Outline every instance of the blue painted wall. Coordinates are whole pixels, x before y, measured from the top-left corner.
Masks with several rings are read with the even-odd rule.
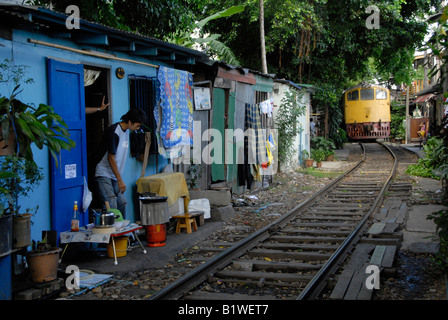
[[[12,41],[0,38],[0,60],[8,59],[13,61],[15,65],[24,65],[28,66],[25,78],[31,78],[35,81],[31,84],[22,85],[23,90],[18,97],[23,102],[36,104],[48,102],[46,63],[46,58],[52,58],[74,63],[91,64],[110,69],[110,91],[112,123],[120,121],[121,116],[129,110],[129,86],[128,75],[132,74],[153,77],[157,75],[157,69],[153,67],[140,65],[135,63],[110,60],[80,54],[68,51],[27,43],[28,38],[50,42],[56,44],[68,46],[79,49],[84,49],[89,46],[77,46],[70,41],[47,37],[38,33],[34,33],[20,30],[14,30]],[[43,168],[45,178],[37,189],[26,199],[20,199],[19,204],[22,208],[34,208],[39,205],[38,213],[32,219],[32,240],[41,241],[41,230],[51,230],[50,195],[49,154],[47,149],[39,150],[35,147],[34,154],[36,163]],[[133,221],[138,208],[134,208],[133,200],[135,189],[135,184],[140,175],[142,168],[142,163],[129,156],[123,176],[127,187],[126,196],[128,200],[127,215]],[[154,156],[150,158],[146,170],[146,175],[156,174],[169,162],[159,155],[157,170]],[[8,96],[13,89],[13,85],[0,84],[0,95]],[[117,67],[122,67],[127,74],[123,79],[119,79],[114,75]],[[117,56],[134,60],[139,59],[118,52],[114,52]],[[157,65],[164,64],[156,61],[150,61],[140,58],[141,61]]]

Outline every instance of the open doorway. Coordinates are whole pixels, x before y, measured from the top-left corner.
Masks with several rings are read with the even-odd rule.
[[[86,131],[87,153],[88,183],[90,191],[93,193],[93,198],[90,208],[101,208],[103,204],[101,204],[96,196],[96,186],[94,180],[95,168],[106,150],[106,147],[103,142],[104,133],[110,125],[110,111],[111,105],[104,110],[92,113],[86,113]],[[91,66],[84,66],[85,80],[85,107],[100,107],[104,96],[106,104],[110,102],[109,87],[109,82],[110,70]]]

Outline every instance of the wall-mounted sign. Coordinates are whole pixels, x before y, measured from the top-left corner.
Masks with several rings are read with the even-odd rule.
[[[65,179],[69,179],[76,178],[76,164],[67,164],[69,165],[65,165]]]
[[[195,110],[209,110],[211,109],[210,88],[196,87],[194,89],[194,96]]]

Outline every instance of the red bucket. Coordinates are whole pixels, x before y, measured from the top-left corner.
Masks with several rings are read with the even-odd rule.
[[[167,243],[165,243],[166,239],[166,225],[164,224],[158,224],[156,225],[149,225],[145,226],[147,243],[147,246],[152,247],[158,247],[163,246]]]

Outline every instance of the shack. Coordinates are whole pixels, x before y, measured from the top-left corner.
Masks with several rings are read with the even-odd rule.
[[[409,109],[410,111],[410,134],[411,142],[416,141],[420,141],[420,137],[416,133],[421,130],[421,125],[423,122],[426,128],[426,133],[433,134],[437,127],[441,125],[444,115],[444,99],[442,89],[438,82],[416,93],[415,98],[410,103]]]
[[[298,92],[297,101],[297,107],[301,107],[304,108],[304,112],[298,119],[297,124],[295,122],[296,134],[292,142],[289,161],[280,163],[280,171],[288,171],[293,170],[301,165],[305,159],[304,154],[304,150],[310,155],[310,139],[311,135],[310,122],[311,100],[310,96],[313,89],[313,87],[306,85],[296,84],[288,80],[280,79],[274,79],[274,85],[273,96],[275,108],[274,109],[274,117],[278,119],[279,112],[282,112],[280,107],[284,102],[287,93],[294,91]],[[278,121],[275,126],[278,127]]]
[[[223,62],[216,63],[217,73],[213,88],[213,113],[211,119],[213,128],[218,131],[225,141],[220,150],[221,159],[211,164],[211,186],[226,184],[235,194],[267,184],[272,174],[268,173],[262,165],[266,160],[266,143],[273,125],[273,118],[267,112],[260,109],[263,102],[270,103],[273,85],[273,77],[245,68],[232,66]],[[259,145],[253,147],[254,159],[247,159],[248,143],[245,138],[251,143],[255,139]],[[248,137],[252,132],[254,136]]]

